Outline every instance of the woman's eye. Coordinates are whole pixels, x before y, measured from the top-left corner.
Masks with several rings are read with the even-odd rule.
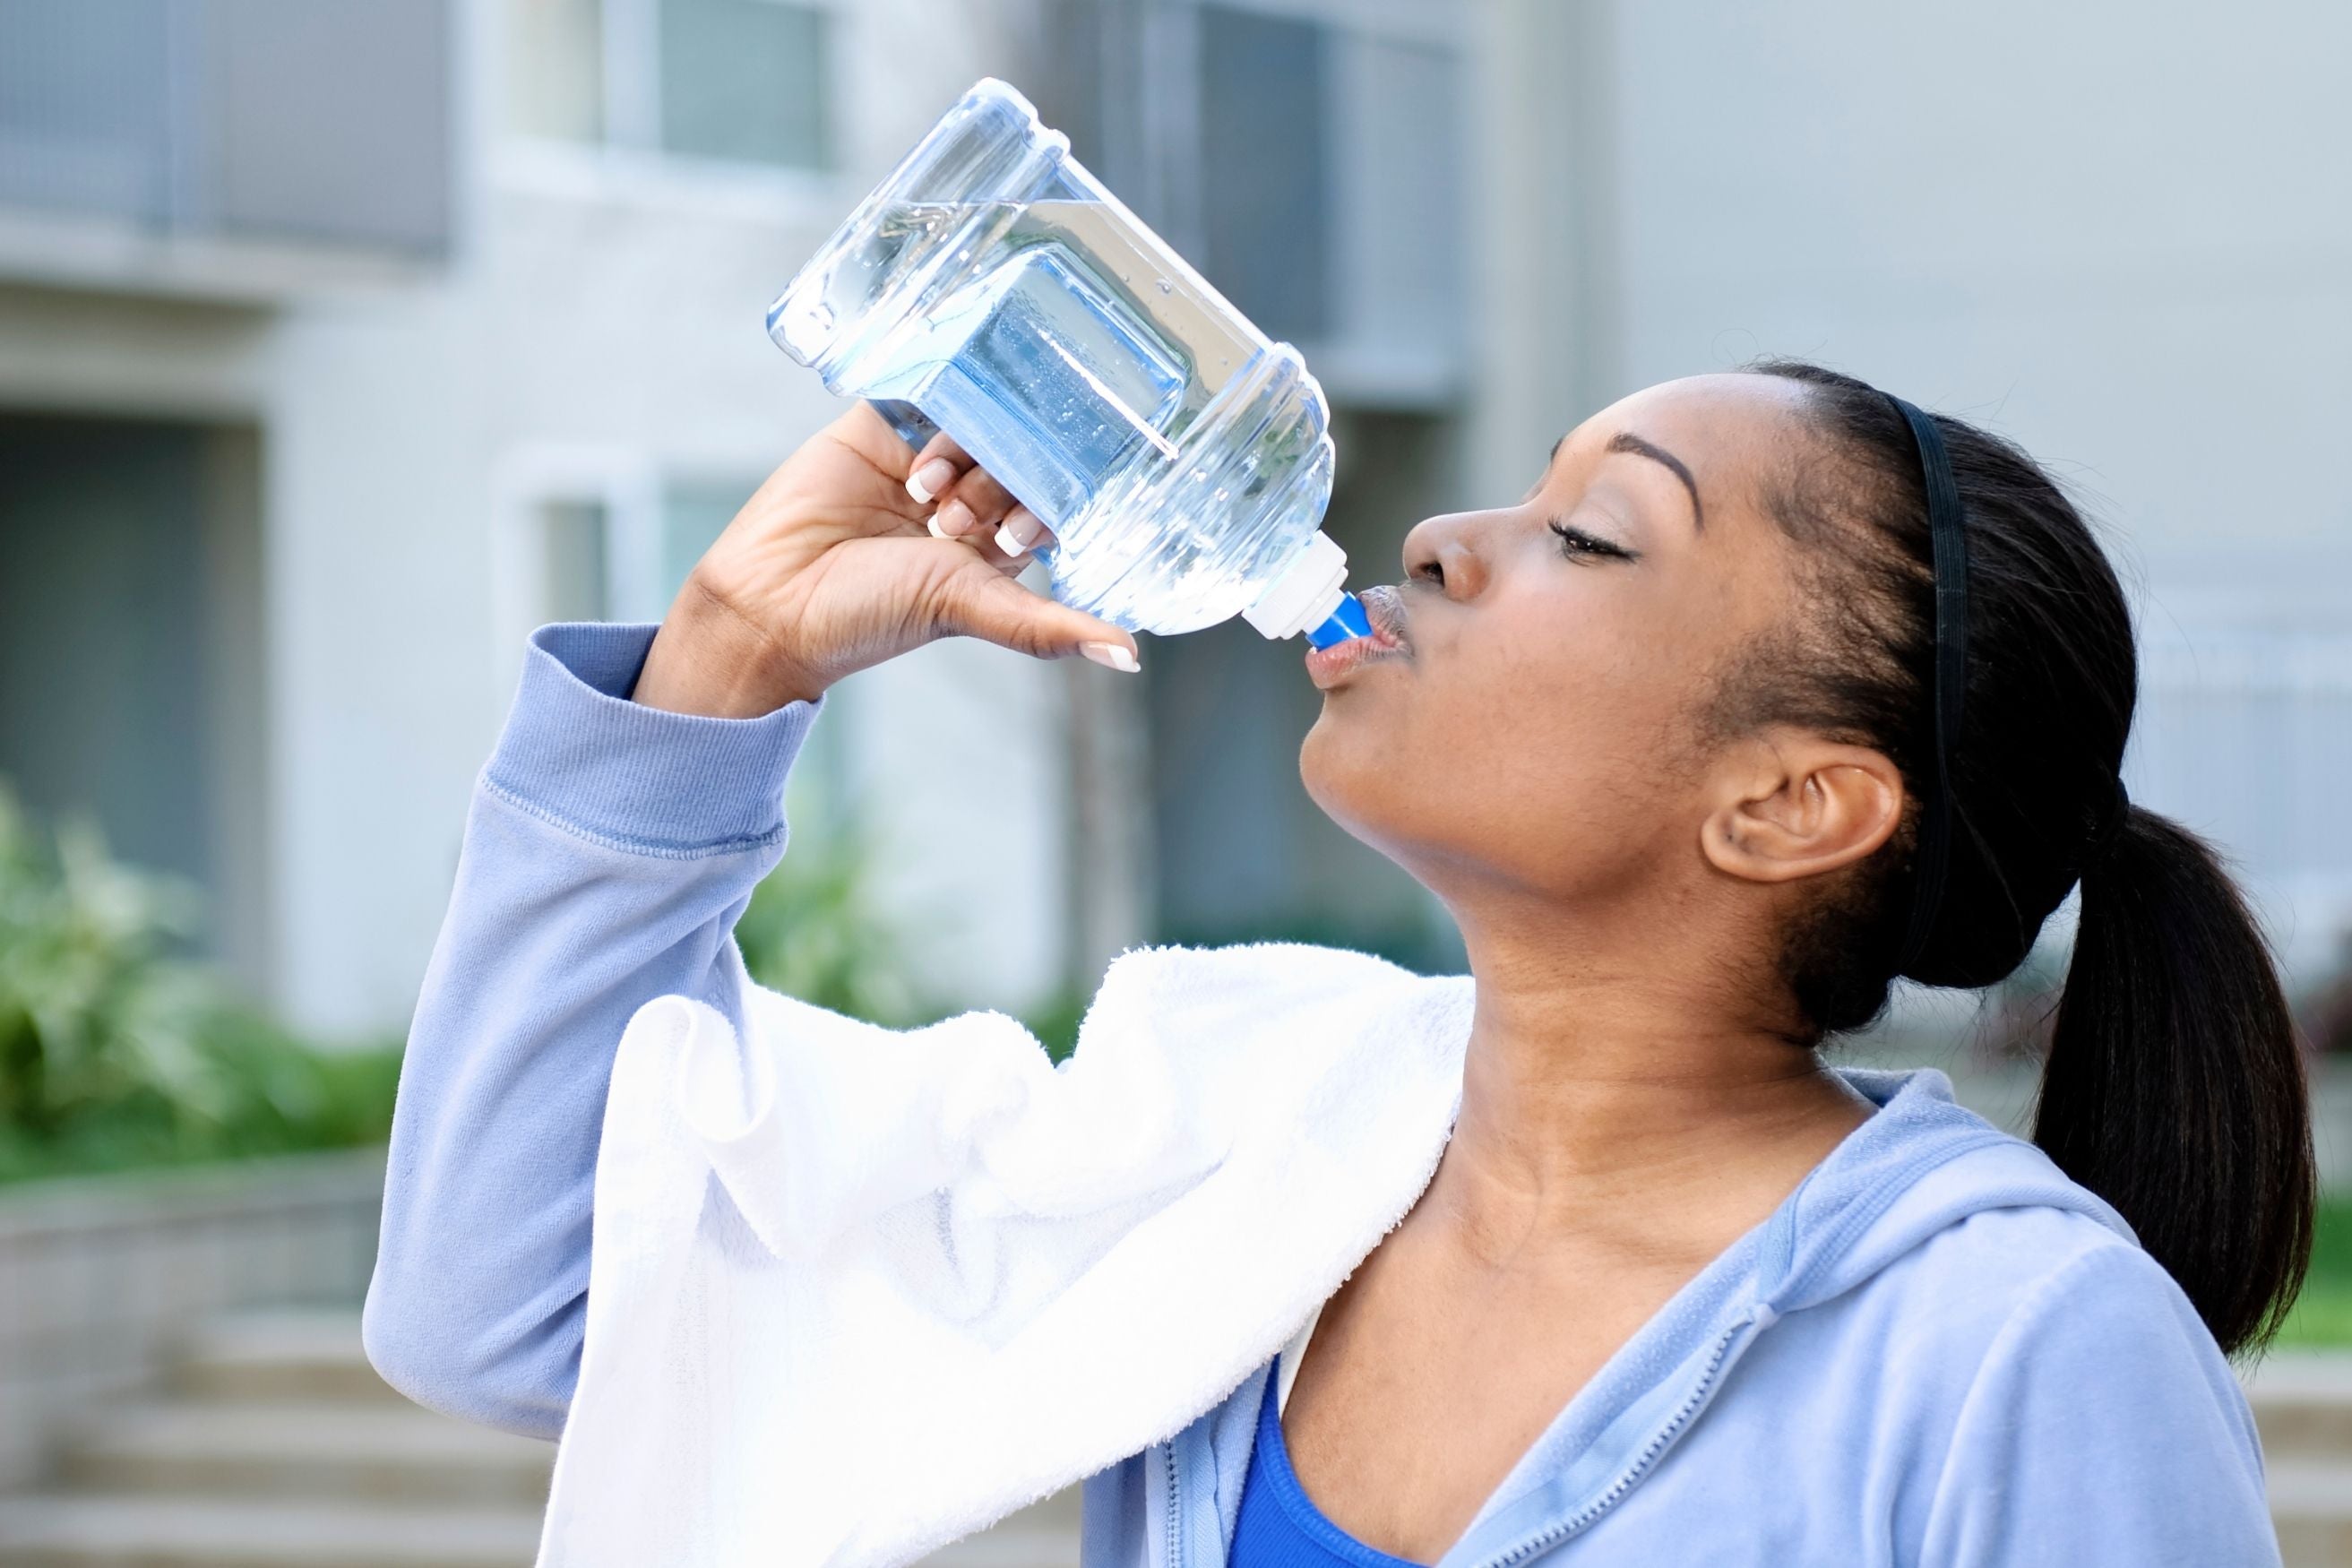
[[[1547,525],[1559,538],[1561,553],[1570,559],[1596,557],[1629,561],[1636,559],[1635,553],[1623,546],[1591,534],[1566,523],[1555,521]]]

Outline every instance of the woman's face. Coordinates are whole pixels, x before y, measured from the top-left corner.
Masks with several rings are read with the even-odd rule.
[[[1799,386],[1777,378],[1732,373],[1653,386],[1598,414],[1562,438],[1534,488],[1517,505],[1424,520],[1404,542],[1405,583],[1370,595],[1373,613],[1399,620],[1409,651],[1309,663],[1326,697],[1301,752],[1302,778],[1314,800],[1349,832],[1390,856],[1449,902],[1482,889],[1513,890],[1555,904],[1654,894],[1661,877],[1700,870],[1699,828],[1722,785],[1706,710],[1729,667],[1799,609],[1791,544],[1759,503],[1759,479],[1802,451]]]

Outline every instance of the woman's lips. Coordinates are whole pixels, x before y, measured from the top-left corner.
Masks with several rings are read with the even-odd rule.
[[[1408,618],[1401,595],[1395,588],[1386,585],[1376,585],[1360,592],[1358,598],[1372,628],[1374,643],[1411,654],[1412,645],[1407,622]]]
[[[1402,605],[1393,589],[1375,586],[1358,595],[1372,630],[1370,637],[1356,637],[1323,648],[1310,648],[1304,658],[1310,678],[1319,689],[1330,689],[1365,664],[1410,658],[1412,650]]]

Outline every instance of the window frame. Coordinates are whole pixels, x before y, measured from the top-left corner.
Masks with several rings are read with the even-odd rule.
[[[520,677],[530,633],[548,622],[550,592],[544,541],[539,533],[550,507],[566,504],[598,505],[604,514],[605,619],[615,621],[659,619],[667,606],[646,603],[657,590],[661,560],[662,470],[648,454],[636,448],[553,442],[528,444],[507,454],[495,475],[491,547],[492,633],[498,651],[498,679],[508,690]]]
[[[660,0],[599,0],[598,64],[602,134],[592,141],[515,128],[502,100],[497,165],[503,183],[541,194],[583,200],[612,200],[764,219],[816,220],[837,216],[848,189],[843,153],[851,130],[843,114],[843,60],[854,47],[844,36],[857,22],[855,0],[777,0],[826,16],[828,46],[818,68],[825,80],[824,139],[833,162],[823,168],[731,160],[669,151],[661,145]],[[497,46],[502,55],[513,47],[513,28],[501,21]],[[511,92],[511,71],[502,69],[496,75],[501,95]]]

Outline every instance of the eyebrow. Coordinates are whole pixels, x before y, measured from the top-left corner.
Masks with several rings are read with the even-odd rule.
[[[1704,531],[1704,510],[1694,476],[1686,465],[1675,456],[1630,431],[1622,431],[1612,437],[1606,448],[1610,453],[1625,453],[1645,457],[1665,467],[1678,478],[1688,493],[1693,506],[1695,530]]]
[[[1665,467],[1679,479],[1688,492],[1693,505],[1695,531],[1704,531],[1704,510],[1694,477],[1687,466],[1673,454],[1631,432],[1620,432],[1612,438],[1605,450],[1612,453],[1626,453],[1649,458]],[[1569,437],[1564,434],[1555,441],[1547,458],[1547,472]]]

